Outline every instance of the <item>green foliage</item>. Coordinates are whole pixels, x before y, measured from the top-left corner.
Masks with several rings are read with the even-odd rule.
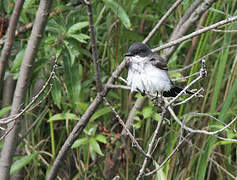
[[[32,161],[32,160],[37,158],[38,154],[37,152],[35,153],[21,157],[20,159],[15,161],[12,165],[10,171],[10,173],[11,175],[15,173],[24,167]]]
[[[72,146],[71,148],[74,149],[74,148],[78,148],[82,147],[82,148],[84,152],[87,151],[88,148],[90,153],[90,157],[94,160],[96,159],[96,153],[100,155],[100,156],[104,156],[104,155],[101,150],[99,143],[99,142],[105,144],[107,143],[106,137],[102,134],[96,134],[97,126],[98,125],[94,125],[89,128],[86,128],[84,131],[84,132],[86,135],[86,137],[81,138],[75,141]]]
[[[0,110],[0,117],[1,117],[6,114],[11,110],[11,106],[7,106],[3,108]]]
[[[126,28],[129,29],[131,28],[131,24],[128,16],[122,7],[114,1],[112,0],[104,0],[104,1],[106,5],[107,6],[114,12],[115,16],[119,16],[118,17]]]
[[[28,112],[21,122],[25,128],[22,132],[27,132],[32,124],[33,127],[20,144],[32,154],[19,158],[11,167],[11,175],[24,167],[26,171],[25,179],[44,179],[56,156],[75,125],[86,111],[97,94],[92,60],[87,8],[83,3],[76,7],[66,5],[69,1],[53,1],[52,10],[53,14],[49,18],[46,30],[42,39],[33,69],[25,104],[29,103],[38,82],[47,80],[52,67],[52,56],[60,55],[57,64],[57,68],[50,95],[34,111]],[[136,41],[142,41],[175,1],[156,1],[138,0],[130,1],[102,0],[93,2],[93,15],[102,81],[104,84],[121,61],[130,44]],[[174,108],[176,114],[187,126],[197,129],[217,130],[223,128],[223,124],[208,117],[211,115],[227,124],[236,116],[237,112],[237,57],[236,48],[226,48],[206,58],[208,77],[195,84],[194,88],[204,87],[204,98],[194,98],[187,104]],[[80,137],[73,143],[72,150],[67,154],[64,163],[70,171],[62,171],[71,179],[102,179],[106,164],[113,165],[113,154],[115,149],[124,143],[120,140],[121,127],[112,111],[102,103],[93,115]],[[149,179],[206,179],[209,173],[209,179],[232,179],[228,174],[236,175],[236,142],[220,139],[211,136],[194,134],[190,139],[190,143],[185,144],[166,164],[161,170]],[[236,33],[225,33],[210,31],[198,37],[193,53],[191,47],[194,40],[190,39],[180,44],[169,60],[169,69],[173,70],[184,66],[184,62],[190,64],[213,50],[236,43]],[[144,150],[148,149],[149,142],[160,119],[160,109],[153,106],[151,101],[147,101],[142,109],[137,111],[134,119],[132,132]],[[160,131],[156,150],[152,155],[156,162],[147,168],[149,171],[156,167],[174,150],[181,136],[186,134],[168,113]],[[120,161],[116,168],[116,172],[124,179],[129,179],[138,173],[144,159],[128,141],[125,148],[119,152]],[[186,0],[172,13],[148,43],[149,47],[156,47],[167,42],[180,19],[193,2]],[[113,89],[108,93],[107,98],[125,123],[135,100],[142,96],[138,93],[130,98],[128,90]],[[29,30],[16,37],[8,65],[6,75],[12,72],[16,80],[17,79],[31,31]],[[236,15],[237,1],[219,0],[209,10],[203,26],[208,26],[228,17]],[[19,25],[25,25],[34,21],[39,1],[29,0],[24,3],[24,7],[20,17]],[[181,78],[199,71],[200,63],[183,72],[170,72],[171,79]],[[0,8],[9,18],[12,14],[15,1],[3,0],[0,4]],[[236,139],[235,124],[218,135],[222,137]],[[236,22],[220,28],[224,30],[231,30],[236,29]],[[174,82],[181,87],[190,82],[192,78]],[[11,110],[11,106],[0,109],[0,118]],[[196,30],[197,21],[188,31],[188,34]],[[210,162],[210,158],[216,161],[220,167]],[[126,70],[121,76],[126,79]],[[191,58],[187,60],[187,55],[191,52]],[[117,84],[125,85],[121,81],[117,80]],[[192,114],[192,112],[201,112],[202,114]],[[59,174],[60,178],[64,177]]]

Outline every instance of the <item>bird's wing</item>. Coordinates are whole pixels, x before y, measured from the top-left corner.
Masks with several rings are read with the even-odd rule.
[[[158,68],[162,69],[163,70],[168,70],[167,62],[160,56],[156,54],[152,54],[152,57],[151,55],[150,60],[151,64]]]

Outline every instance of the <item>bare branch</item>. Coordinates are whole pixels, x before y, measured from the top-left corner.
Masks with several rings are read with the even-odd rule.
[[[175,102],[181,95],[182,97],[182,93],[183,95],[189,87],[190,87],[201,79],[206,76],[207,73],[205,65],[205,61],[203,58],[202,62],[202,66],[200,70],[200,74],[197,78],[190,82],[190,84],[189,84],[175,97],[167,104],[166,105],[167,108],[169,106],[174,104],[172,103]]]
[[[174,31],[173,32],[171,36],[170,41],[172,41],[181,37],[186,33],[191,26],[192,25],[196,22],[203,13],[216,1],[214,0],[205,0],[197,7],[200,1],[195,1],[181,20]],[[166,49],[165,48],[163,55],[162,53],[163,58],[168,59],[169,59],[170,55],[174,52],[177,47],[175,46],[170,47],[172,48]]]
[[[10,20],[9,26],[7,32],[7,38],[1,53],[0,64],[0,89],[2,86],[3,82],[2,82],[4,77],[6,64],[12,48],[15,37],[15,32],[17,24],[20,14],[21,11],[24,3],[24,0],[17,0],[14,8],[12,16]],[[1,93],[1,89],[0,91]]]
[[[106,87],[114,89],[122,89],[128,90],[132,89],[128,86],[120,85],[109,85]]]
[[[180,146],[186,141],[187,141],[187,139],[190,135],[192,133],[190,133],[186,135],[179,143],[175,148],[169,155],[161,164],[159,167],[148,173],[143,176],[149,176],[155,173],[161,169],[162,167],[163,169],[163,167],[174,154],[178,151]]]
[[[228,124],[222,128],[218,130],[209,132],[210,131],[202,130],[195,130],[191,128],[186,126],[185,124],[180,121],[170,106],[168,106],[168,109],[170,113],[177,123],[180,124],[181,127],[186,130],[192,133],[199,133],[209,135],[214,135],[219,133],[230,127],[237,119],[237,116]],[[165,100],[166,105],[169,104],[167,100]]]
[[[123,130],[125,130],[127,135],[128,135],[132,142],[132,146],[136,147],[140,153],[141,152],[146,158],[150,158],[150,156],[147,156],[147,155],[136,140],[135,138],[129,130],[129,129],[126,128],[126,126],[121,118],[114,108],[113,108],[105,97],[104,96],[105,105],[109,107],[115,115],[117,119],[118,119],[120,124],[123,126]]]
[[[205,59],[210,56],[214,54],[215,54],[215,53],[228,48],[236,48],[237,46],[237,44],[232,44],[234,45],[230,45],[226,46],[216,49],[213,51],[205,55],[199,59],[192,63],[184,67],[179,69],[171,70],[168,72],[178,72],[183,71],[202,61],[202,59]]]
[[[201,88],[199,90],[184,100],[180,102],[173,104],[173,106],[176,106],[186,103],[194,97],[195,97],[199,95],[201,91],[205,91],[203,90],[205,89]]]
[[[93,61],[95,77],[96,81],[97,91],[100,92],[103,90],[103,87],[101,79],[99,64],[99,60],[97,52],[97,48],[95,34],[94,30],[93,15],[91,0],[87,0],[89,1],[85,1],[88,7],[88,16],[89,22],[90,36],[91,40],[92,52]]]
[[[150,32],[147,37],[143,40],[143,43],[147,43],[152,37],[155,33],[160,27],[164,22],[170,15],[175,9],[183,0],[177,0],[172,6],[160,20]]]
[[[52,83],[50,86],[50,88],[49,90],[42,100],[38,103],[32,107],[32,106],[39,98],[44,92],[46,88],[47,88],[51,81],[54,77],[55,73],[55,68],[56,70],[57,65],[56,63],[58,58],[56,58],[55,63],[53,66],[53,68],[51,72],[49,77],[42,88],[40,90],[32,99],[30,103],[23,109],[22,109],[20,113],[13,115],[12,115],[9,117],[4,118],[0,119],[0,124],[6,124],[18,119],[19,118],[23,115],[25,114],[25,112],[33,110],[38,105],[46,98],[50,91],[52,87]]]
[[[163,45],[156,48],[152,49],[153,52],[157,52],[163,49],[165,49],[169,47],[174,46],[186,40],[194,37],[199,35],[212,29],[214,29],[220,26],[227,24],[232,23],[236,21],[237,21],[237,16],[233,16],[235,17],[228,18],[224,20],[218,22],[214,24],[204,28],[196,31],[192,33],[175,40],[167,43]]]
[[[161,127],[162,121],[163,123],[165,112],[166,114],[166,110],[165,107],[162,111],[161,118],[156,128],[151,141],[148,146],[148,150],[146,154],[149,157],[151,157],[151,154],[153,146],[157,137],[159,131]],[[143,162],[142,168],[141,168],[137,177],[136,180],[139,180],[144,174],[147,163],[148,162],[148,158],[145,158]]]

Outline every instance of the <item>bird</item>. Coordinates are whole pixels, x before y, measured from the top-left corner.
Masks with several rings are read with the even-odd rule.
[[[128,58],[127,69],[128,67],[127,84],[131,89],[131,92],[140,92],[143,96],[146,94],[156,94],[160,93],[164,97],[175,97],[184,89],[174,85],[169,76],[167,62],[160,56],[152,52],[150,48],[146,44],[139,42],[135,42],[129,47],[128,52],[123,55]],[[185,92],[189,94],[194,94],[189,91]]]

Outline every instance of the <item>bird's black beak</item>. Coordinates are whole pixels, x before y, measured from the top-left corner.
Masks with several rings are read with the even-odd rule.
[[[123,55],[126,57],[134,56],[129,52],[128,52]]]

